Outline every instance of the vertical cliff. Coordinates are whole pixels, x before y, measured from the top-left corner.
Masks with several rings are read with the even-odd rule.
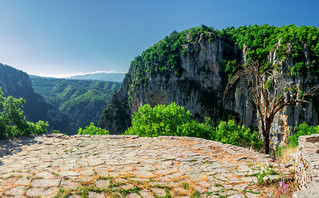
[[[217,115],[215,120],[220,120],[222,117],[227,118],[227,113],[223,112],[223,101],[219,99],[222,98],[225,81],[221,76],[224,72],[220,65],[223,55],[222,40],[216,39],[216,35],[212,35],[214,41],[208,41],[206,33],[199,33],[194,39],[188,38],[183,47],[177,49],[176,52],[179,58],[177,66],[173,69],[165,70],[165,72],[154,72],[150,71],[145,73],[144,76],[138,76],[137,73],[141,73],[146,69],[132,66],[125,78],[119,91],[112,97],[107,108],[102,114],[100,122],[100,126],[108,129],[111,133],[116,134],[124,132],[126,128],[130,126],[132,113],[136,112],[141,105],[146,104],[153,106],[160,104],[169,104],[174,101],[178,105],[183,106],[192,113],[195,119],[202,122],[206,116]]]
[[[64,133],[71,134],[75,134],[77,130],[77,126],[74,121],[64,114],[63,114],[56,108],[50,104],[46,102],[44,98],[40,95],[34,92],[29,76],[24,72],[16,69],[12,67],[6,65],[0,64],[0,88],[1,86],[5,97],[11,95],[16,98],[23,98],[26,102],[23,108],[24,114],[28,121],[36,122],[39,120],[48,121],[50,126],[49,127],[50,132],[54,129],[59,130]]]
[[[267,25],[259,26],[247,26],[219,31],[204,26],[187,30],[180,33],[173,33],[145,51],[133,61],[120,90],[114,95],[101,117],[100,125],[116,135],[123,132],[130,126],[132,114],[137,111],[140,106],[147,103],[153,106],[157,104],[168,104],[173,102],[184,107],[191,112],[196,120],[203,121],[205,117],[212,117],[217,124],[221,119],[226,119],[230,115],[236,116],[246,127],[257,126],[256,110],[250,94],[244,81],[240,80],[229,92],[226,98],[223,98],[223,93],[229,77],[231,75],[251,60],[260,62],[265,69],[279,69],[288,75],[285,81],[285,85],[299,85],[303,90],[307,90],[309,86],[319,83],[318,78],[319,45],[317,39],[319,35],[318,28],[304,26],[300,27],[292,26],[276,27]],[[305,121],[310,124],[318,124],[318,98],[312,98],[308,104],[290,106],[282,110],[275,119],[271,136],[273,144],[280,144],[289,134],[290,129]]]

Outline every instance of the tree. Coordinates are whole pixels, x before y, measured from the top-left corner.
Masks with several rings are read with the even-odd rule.
[[[264,152],[268,154],[270,149],[270,130],[275,117],[278,112],[287,106],[294,104],[299,103],[299,104],[308,103],[309,97],[317,94],[319,89],[319,85],[314,86],[310,88],[305,92],[296,84],[288,84],[285,80],[289,74],[286,74],[281,71],[273,69],[269,69],[265,71],[261,71],[263,70],[257,62],[252,62],[252,64],[245,66],[240,70],[234,74],[234,76],[230,80],[225,88],[224,97],[232,86],[235,84],[238,79],[246,81],[247,87],[252,95],[252,99],[256,107],[259,121],[258,122],[258,126],[262,133],[263,139],[263,148]]]
[[[42,134],[47,132],[48,123],[46,122],[40,121],[36,123],[31,122],[27,121],[23,115],[22,107],[25,102],[25,100],[21,98],[18,99],[11,96],[7,97],[2,97],[3,93],[0,86],[0,139],[11,137],[24,136],[32,134]]]
[[[196,121],[191,119],[191,115],[190,111],[187,111],[181,106],[176,105],[174,102],[169,105],[157,105],[153,108],[148,104],[141,106],[138,111],[133,115],[132,122],[132,126],[125,131],[125,135],[138,135],[142,137],[172,136],[185,136],[196,137],[209,138],[212,131],[212,125],[209,124],[210,119],[207,119],[205,124],[201,123],[197,123]]]
[[[109,131],[106,130],[95,126],[93,122],[91,122],[90,125],[85,127],[85,129],[82,129],[81,126],[78,130],[78,134],[83,135],[109,135]]]

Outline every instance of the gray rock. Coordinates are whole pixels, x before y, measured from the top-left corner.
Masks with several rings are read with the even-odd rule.
[[[295,175],[298,186],[298,188],[302,191],[294,193],[294,197],[314,197],[319,196],[318,185],[319,187],[319,156],[317,152],[318,148],[319,138],[319,134],[312,134],[314,135],[302,136],[299,137],[299,144],[296,157],[295,166]]]
[[[6,195],[17,196],[23,196],[25,192],[26,188],[25,186],[18,186],[14,187],[6,191],[5,192]]]
[[[58,186],[60,183],[60,179],[34,179],[33,181],[32,179],[31,186],[34,187],[42,187],[46,188],[49,187]]]
[[[80,176],[80,174],[76,172],[70,171],[62,171],[58,174],[61,176],[65,178],[72,178]]]

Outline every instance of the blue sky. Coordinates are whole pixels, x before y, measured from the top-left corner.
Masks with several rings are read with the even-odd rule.
[[[127,72],[131,61],[135,57],[170,33],[175,30],[180,31],[203,24],[218,29],[235,26],[254,24],[266,24],[278,26],[291,24],[315,26],[319,28],[319,0],[266,0],[166,0],[159,1],[151,0],[23,0],[0,0],[0,62],[22,70],[30,74],[49,76],[63,76],[73,74],[101,71]]]

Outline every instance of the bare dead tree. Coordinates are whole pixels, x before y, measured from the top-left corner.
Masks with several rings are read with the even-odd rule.
[[[252,94],[252,99],[257,109],[258,119],[258,126],[262,133],[263,139],[263,147],[264,153],[269,153],[270,149],[270,130],[276,114],[285,107],[294,104],[298,103],[302,104],[304,103],[308,103],[307,96],[311,96],[317,94],[319,90],[319,86],[314,86],[305,92],[297,85],[289,84],[285,80],[288,74],[283,74],[278,71],[274,70],[269,70],[262,73],[260,71],[260,66],[258,62],[253,62],[252,64],[245,66],[234,75],[228,83],[225,89],[224,96],[228,93],[229,89],[239,80],[244,80],[247,84],[247,88]]]

